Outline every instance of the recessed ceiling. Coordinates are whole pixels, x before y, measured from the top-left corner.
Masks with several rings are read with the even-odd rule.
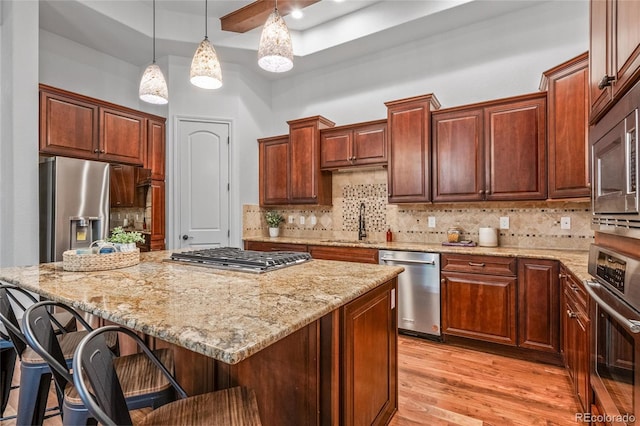
[[[341,61],[452,29],[537,4],[536,0],[509,1],[497,0],[432,0],[426,1],[404,0],[322,0],[303,9],[304,17],[297,20],[288,15],[285,19],[292,35],[295,59],[294,70],[281,74],[266,73],[258,68],[256,59],[261,27],[241,34],[221,30],[219,18],[250,3],[246,0],[208,0],[208,35],[223,62],[239,63],[274,79],[288,76],[321,66],[328,66]],[[103,0],[40,0],[40,28],[141,67],[151,62],[152,0],[107,1]],[[156,0],[156,38],[157,57],[168,55],[191,57],[204,35],[204,0]]]

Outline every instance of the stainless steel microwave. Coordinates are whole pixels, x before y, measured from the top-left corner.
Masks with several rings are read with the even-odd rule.
[[[592,130],[595,140],[591,139],[592,193],[593,229],[602,232],[612,233],[640,238],[640,193],[638,159],[638,129],[640,105],[636,101],[625,100],[602,119]],[[634,95],[630,100],[636,100]]]

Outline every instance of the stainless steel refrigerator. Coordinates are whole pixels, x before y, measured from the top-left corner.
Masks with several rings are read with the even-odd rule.
[[[40,263],[62,261],[62,254],[65,250],[88,247],[94,240],[107,238],[109,230],[109,187],[110,169],[108,163],[62,157],[52,157],[41,160],[39,168],[40,236]]]

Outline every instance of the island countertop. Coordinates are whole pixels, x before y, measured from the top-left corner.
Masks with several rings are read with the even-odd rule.
[[[61,262],[22,267],[0,268],[0,280],[14,284],[52,300],[58,301],[103,318],[229,364],[235,364],[241,361],[393,278],[404,269],[399,267],[333,261],[315,260],[262,274],[243,273],[167,262],[171,251],[141,253],[141,261],[138,265],[121,269],[92,272],[68,272],[63,270]]]

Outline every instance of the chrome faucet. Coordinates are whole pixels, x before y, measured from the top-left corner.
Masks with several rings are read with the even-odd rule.
[[[359,219],[358,241],[359,240],[363,240],[367,236],[365,228],[365,221],[364,217],[365,211],[365,205],[366,204],[362,203],[360,204]]]

